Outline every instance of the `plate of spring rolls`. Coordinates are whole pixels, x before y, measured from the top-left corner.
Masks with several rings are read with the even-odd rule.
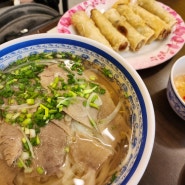
[[[126,59],[136,70],[144,69],[158,65],[166,61],[175,55],[183,46],[185,42],[185,24],[180,15],[168,6],[155,0],[87,0],[77,5],[66,12],[59,21],[57,28],[59,33],[77,34],[97,41],[113,49]]]

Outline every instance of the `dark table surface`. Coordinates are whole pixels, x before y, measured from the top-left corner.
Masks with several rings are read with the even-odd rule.
[[[185,122],[175,114],[171,108],[168,102],[166,94],[166,89],[169,76],[171,68],[173,64],[177,59],[185,54],[185,45],[174,57],[164,63],[154,67],[138,71],[141,77],[144,81],[147,87],[152,99],[155,113],[156,121],[156,132],[154,146],[150,161],[146,170],[139,184],[140,185],[185,185]],[[173,9],[185,20],[185,5],[183,0],[159,0],[163,3],[169,6]]]

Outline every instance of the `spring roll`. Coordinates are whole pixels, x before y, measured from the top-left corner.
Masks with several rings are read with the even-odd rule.
[[[112,48],[110,44],[107,40],[101,33],[99,29],[97,28],[92,20],[93,19],[90,19],[84,11],[77,11],[77,12],[73,14],[71,18],[72,22],[72,23],[77,30],[80,35],[97,41],[111,48]]]
[[[141,16],[141,17],[149,27],[151,27],[155,32],[155,36],[158,40],[162,40],[166,38],[169,35],[170,31],[169,33],[169,28],[167,24],[165,22],[155,15],[151,13],[143,8],[139,6],[136,5],[134,6],[133,7],[134,12],[140,16]]]
[[[112,8],[116,8],[115,9],[120,5],[128,5],[130,2],[130,0],[119,0],[115,2],[112,6]]]
[[[123,16],[125,16],[127,21],[142,35],[146,38],[147,45],[148,44],[152,42],[152,41],[156,39],[154,30],[153,30],[147,25],[146,25],[144,20],[138,15],[134,13],[134,12],[130,6],[126,5],[120,5],[118,6],[117,7],[117,11]]]
[[[126,36],[130,44],[130,50],[134,51],[138,51],[146,42],[146,38],[142,35],[133,27],[127,22],[125,17],[121,16],[116,9],[112,8],[103,13],[105,16],[120,32]]]
[[[91,12],[91,17],[93,21],[94,21],[96,25],[100,30],[101,32],[106,38],[108,40],[115,51],[126,50],[128,48],[129,44],[127,38],[118,31],[111,23],[100,11],[96,9],[92,9]]]
[[[166,10],[156,1],[154,0],[137,0],[138,5],[142,7],[152,13],[159,17],[165,22],[167,23],[170,29],[172,29],[172,28],[175,24],[176,23],[176,19]]]

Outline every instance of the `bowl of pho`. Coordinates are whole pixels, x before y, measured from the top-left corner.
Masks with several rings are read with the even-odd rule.
[[[0,45],[0,109],[1,113],[0,132],[0,167],[6,172],[0,174],[0,185],[10,184],[19,185],[25,184],[36,185],[111,185],[138,184],[148,164],[153,147],[155,131],[155,117],[152,102],[147,89],[139,75],[127,62],[124,58],[111,49],[95,41],[75,35],[55,34],[37,34],[16,39]]]

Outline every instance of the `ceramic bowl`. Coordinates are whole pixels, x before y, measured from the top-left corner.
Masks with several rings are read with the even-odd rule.
[[[74,35],[56,34],[55,35],[49,34],[38,34],[20,38],[6,43],[0,46],[0,68],[3,69],[7,67],[11,63],[16,60],[24,57],[34,53],[57,51],[64,51],[71,52],[75,54],[80,56],[85,57],[90,61],[95,62],[99,65],[104,66],[112,70],[114,78],[123,90],[130,94],[129,99],[132,107],[131,107],[133,114],[132,127],[133,131],[131,143],[130,145],[131,149],[129,154],[127,163],[122,167],[120,174],[114,181],[111,185],[118,185],[122,184],[135,185],[139,182],[146,168],[150,158],[153,147],[154,140],[155,134],[155,119],[152,101],[148,91],[145,85],[142,80],[138,74],[130,64],[121,56],[114,51],[107,47],[95,41],[89,39]]]
[[[171,69],[171,70],[167,87],[167,96],[169,103],[172,108],[176,113],[179,116],[184,120],[185,120],[185,103],[178,93],[176,88],[175,85],[174,81],[175,77],[179,76],[180,75],[185,75],[185,56],[179,58],[173,65]]]

